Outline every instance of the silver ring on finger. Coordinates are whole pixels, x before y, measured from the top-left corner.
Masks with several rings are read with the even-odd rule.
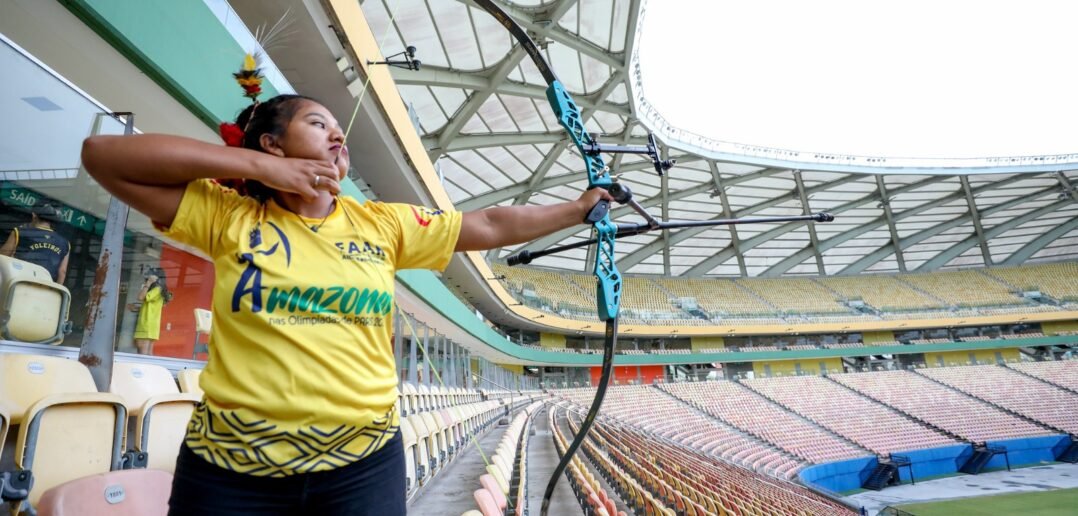
[[[317,188],[319,184],[321,176],[316,175],[314,181],[314,187],[316,187]]]

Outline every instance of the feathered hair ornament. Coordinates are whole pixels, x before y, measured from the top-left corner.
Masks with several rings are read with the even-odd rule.
[[[233,72],[233,77],[243,90],[244,96],[251,99],[257,110],[258,97],[262,92],[261,85],[264,79],[257,57],[248,52],[245,56],[242,68],[237,72]],[[219,126],[219,133],[226,146],[238,147],[242,146],[246,128],[241,128],[233,122],[222,122]],[[253,110],[248,123],[253,117]]]
[[[236,81],[244,90],[244,96],[251,98],[255,102],[262,91],[261,86],[264,77],[258,63],[255,55],[249,53],[245,55],[243,67],[237,72],[233,74]]]
[[[260,53],[245,53],[242,68],[232,75],[244,92],[243,96],[251,99],[254,105],[245,125],[249,126],[259,105],[258,97],[262,93],[261,84],[265,78],[259,65],[259,59]],[[290,18],[291,6],[271,28],[264,24],[256,28],[254,36],[260,47],[262,52],[268,52],[271,48],[280,44],[295,34],[296,30],[288,30],[294,21]],[[219,126],[219,133],[226,146],[241,147],[248,127],[242,128],[233,122],[222,122]],[[221,178],[214,180],[219,184],[235,190],[242,195],[248,195],[247,183],[242,179]]]

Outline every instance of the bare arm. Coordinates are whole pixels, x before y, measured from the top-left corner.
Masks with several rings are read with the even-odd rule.
[[[153,285],[153,281],[148,280],[143,283],[139,292],[137,296],[138,301],[143,302],[145,301],[146,296]]]
[[[310,199],[318,194],[313,185],[315,175],[325,176],[319,182],[319,189],[338,193],[339,187],[336,181],[337,171],[330,163],[311,160],[286,158],[252,150],[211,144],[188,138],[168,135],[150,134],[125,136],[95,136],[83,141],[82,162],[87,171],[108,191],[158,224],[171,225],[187,185],[190,181],[203,178],[237,178],[258,180],[275,189],[298,193]]]
[[[546,206],[511,206],[490,208],[464,214],[459,238],[455,250],[460,251],[487,250],[530,241],[557,231],[582,223],[585,216],[600,199],[613,200],[605,190],[597,188],[588,191],[575,201]]]
[[[63,259],[59,267],[58,272],[58,277],[56,282],[62,285],[64,284],[68,267],[70,253],[63,258]]]
[[[17,240],[15,236],[15,230],[13,230],[8,237],[0,249],[0,254],[11,257],[13,257],[17,244]]]

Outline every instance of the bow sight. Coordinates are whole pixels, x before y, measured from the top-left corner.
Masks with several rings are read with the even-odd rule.
[[[660,158],[656,141],[652,133],[648,133],[646,145],[606,145],[598,143],[593,137],[590,141],[581,145],[584,153],[592,157],[597,157],[603,153],[622,154],[640,154],[647,155],[651,160],[658,175],[662,176],[677,163],[675,159],[664,160]],[[627,186],[612,180],[608,185],[603,186],[610,194],[613,199],[620,204],[627,204],[643,217],[652,229],[657,229],[660,223],[649,214],[646,209],[633,199],[631,190]],[[609,203],[603,199],[592,209],[584,219],[585,223],[593,224],[598,222],[609,212]],[[612,178],[609,167],[604,167],[602,172]]]
[[[668,160],[662,160],[659,155],[655,139],[653,133],[648,133],[646,146],[603,145],[593,140],[592,142],[583,146],[585,152],[591,155],[597,155],[603,153],[620,154],[624,153],[637,154],[647,154],[651,159],[658,175],[663,176],[665,172],[671,168],[676,164],[676,160],[672,159]]]

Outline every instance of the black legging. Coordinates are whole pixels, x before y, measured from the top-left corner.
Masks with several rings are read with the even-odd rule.
[[[222,516],[255,515],[293,515],[297,514],[394,516],[406,514],[405,499],[405,459],[401,435],[399,432],[378,451],[353,464],[332,470],[277,478],[253,476],[232,471],[210,463],[198,456],[186,446],[182,444],[176,467],[170,501],[169,516],[206,515]]]

